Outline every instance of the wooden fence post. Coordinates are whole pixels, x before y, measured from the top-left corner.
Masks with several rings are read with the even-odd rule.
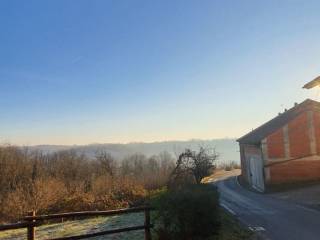
[[[145,211],[145,224],[144,222],[145,228],[145,240],[151,240],[151,233],[150,228],[151,224],[150,217],[150,208],[146,208]]]
[[[29,226],[27,231],[28,237],[27,239],[30,240],[35,240],[35,227],[33,226]],[[32,211],[30,212],[29,212],[28,216],[33,216],[37,215],[35,213],[35,211]],[[30,220],[30,223],[34,223],[36,221],[34,220]]]

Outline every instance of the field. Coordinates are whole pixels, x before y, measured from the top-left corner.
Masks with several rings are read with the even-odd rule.
[[[75,221],[66,221],[66,222],[40,226],[41,227],[36,228],[36,237],[39,239],[46,239],[60,237],[71,236],[76,234],[78,235],[113,229],[118,228],[127,227],[137,225],[143,225],[144,218],[143,213],[133,213],[127,215],[108,217],[101,217]],[[135,231],[131,232],[91,238],[89,239],[96,240],[100,240],[104,239],[109,240],[113,239],[114,240],[138,240],[143,239],[143,231]],[[5,240],[22,240],[26,239],[26,230],[16,230],[8,231],[0,233],[0,239]]]

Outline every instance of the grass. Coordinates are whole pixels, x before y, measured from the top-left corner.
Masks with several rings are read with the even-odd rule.
[[[101,217],[82,220],[68,221],[61,223],[57,223],[41,226],[36,228],[36,235],[37,239],[44,239],[84,234],[112,229],[139,225],[143,225],[144,217],[143,213],[134,213],[130,214],[110,217]],[[239,223],[240,222],[222,208],[221,211],[221,225],[222,223],[221,231],[218,238],[214,240],[247,240],[252,237],[253,233]],[[133,231],[131,232],[123,233],[91,238],[89,239],[98,240],[106,239],[104,240],[140,240],[144,239],[144,235],[143,231]],[[20,230],[13,230],[2,232],[0,232],[0,239],[5,240],[20,240],[26,239],[26,232],[25,228]]]
[[[67,221],[62,223],[58,223],[46,225],[41,226],[36,228],[36,235],[37,239],[45,239],[77,235],[96,232],[118,228],[127,227],[138,225],[143,225],[143,220],[144,218],[143,213],[132,213],[132,214],[109,217],[101,217],[82,220],[71,221]],[[138,240],[143,239],[143,231],[134,231],[130,232],[103,236],[90,238],[90,239],[95,240],[100,240],[104,239],[109,240]],[[20,230],[13,230],[2,232],[0,232],[0,240],[20,240],[26,239],[26,229],[22,229]]]
[[[253,238],[253,232],[251,231],[240,223],[236,218],[228,213],[223,209],[221,209],[221,230],[219,236],[216,240],[248,240],[252,238]]]

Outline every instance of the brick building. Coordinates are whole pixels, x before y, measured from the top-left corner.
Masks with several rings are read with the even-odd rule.
[[[240,146],[242,177],[246,182],[259,191],[264,191],[269,186],[278,184],[308,181],[320,180],[320,102],[308,99],[300,104],[296,104],[293,108],[287,110],[268,122],[242,137],[237,140]]]

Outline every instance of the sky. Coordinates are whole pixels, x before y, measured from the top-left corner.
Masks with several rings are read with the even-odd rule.
[[[25,1],[1,0],[0,8],[0,142],[22,145],[148,142],[170,140],[237,138],[274,117],[280,112],[307,98],[320,101],[320,89],[306,90],[301,88],[305,83],[320,75],[320,1],[307,0],[260,1],[170,0],[154,1],[124,0],[118,1],[86,0]]]

